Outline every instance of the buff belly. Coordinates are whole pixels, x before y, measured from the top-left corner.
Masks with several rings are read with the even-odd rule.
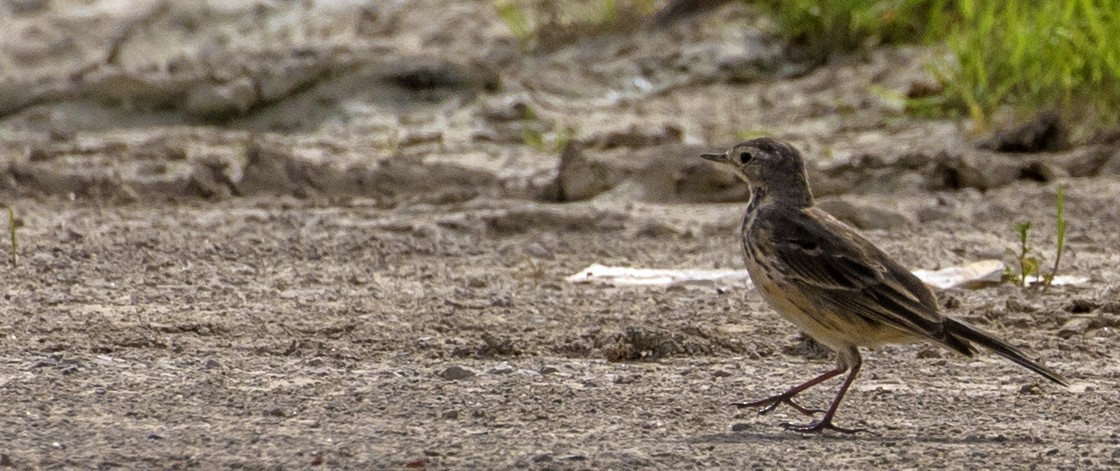
[[[878,322],[869,320],[850,312],[836,311],[829,311],[822,307],[814,305],[795,288],[781,288],[769,277],[755,266],[748,266],[748,270],[755,285],[766,302],[781,315],[792,323],[800,330],[817,341],[835,350],[846,348],[850,346],[876,346],[889,343],[903,343],[921,340],[919,338],[892,326]]]

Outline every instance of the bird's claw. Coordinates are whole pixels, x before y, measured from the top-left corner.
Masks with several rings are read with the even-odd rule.
[[[752,402],[739,402],[731,404],[739,409],[756,408],[759,415],[764,415],[775,410],[780,404],[785,404],[804,415],[812,416],[812,415],[825,412],[825,410],[808,408],[800,405],[796,403],[792,400],[792,396],[780,395],[761,400]]]

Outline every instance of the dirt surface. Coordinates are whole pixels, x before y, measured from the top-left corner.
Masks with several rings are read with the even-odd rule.
[[[822,65],[799,63],[752,10],[737,3],[662,28],[599,32],[527,53],[485,1],[331,2],[104,2],[24,0],[3,5],[0,79],[0,189],[18,217],[19,263],[0,270],[0,469],[396,469],[1029,468],[1090,469],[1120,466],[1118,333],[1120,153],[1108,140],[1045,153],[996,153],[959,122],[907,118],[890,95],[930,81],[923,65],[931,50],[882,48]],[[987,258],[1004,258],[1015,244],[1012,223],[1031,218],[1038,252],[1052,259],[1055,191],[1065,185],[1071,232],[1062,272],[1090,277],[1086,284],[1027,291],[1008,284],[939,293],[950,313],[999,334],[1070,378],[1070,389],[1059,388],[991,354],[967,360],[931,345],[890,346],[867,352],[863,373],[838,413],[838,424],[872,429],[874,434],[800,436],[780,424],[808,420],[786,409],[762,417],[729,404],[768,396],[833,366],[746,287],[620,288],[570,284],[563,279],[593,263],[658,268],[739,268],[736,234],[744,188],[707,166],[696,154],[761,132],[787,138],[806,151],[822,206],[848,220],[910,268],[937,268]],[[806,402],[823,408],[839,385],[832,381],[806,394]]]

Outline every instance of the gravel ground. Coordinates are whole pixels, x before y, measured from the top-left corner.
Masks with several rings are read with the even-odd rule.
[[[0,22],[16,34],[0,46],[6,101],[0,101],[0,192],[18,216],[19,265],[0,268],[0,465],[20,469],[439,469],[1108,468],[1120,465],[1117,266],[1120,154],[1108,142],[1042,154],[1003,154],[977,148],[967,128],[956,122],[911,119],[874,87],[899,91],[927,79],[924,50],[882,48],[815,68],[792,60],[753,11],[737,2],[664,29],[598,33],[566,46],[526,54],[484,0],[281,4],[177,2],[151,9],[149,2],[14,2]],[[966,359],[930,345],[892,346],[866,352],[864,369],[836,418],[839,425],[871,429],[873,434],[803,436],[783,430],[782,422],[807,420],[784,409],[762,417],[729,404],[767,396],[831,368],[832,359],[803,340],[748,287],[612,288],[564,281],[592,263],[655,268],[740,268],[736,231],[745,193],[696,157],[697,149],[718,148],[760,131],[789,139],[805,150],[823,203],[911,268],[936,268],[1009,255],[1015,221],[1035,220],[1034,244],[1045,259],[1053,258],[1053,204],[1058,186],[1066,186],[1070,237],[1062,272],[1090,278],[1085,284],[1027,291],[1007,284],[938,293],[950,313],[998,334],[1069,377],[1071,388],[1060,388],[991,354]],[[807,403],[824,406],[839,384],[831,381],[806,394]],[[566,134],[575,145],[560,153]]]

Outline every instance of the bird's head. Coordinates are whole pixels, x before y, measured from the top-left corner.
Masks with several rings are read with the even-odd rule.
[[[775,196],[787,201],[805,202],[812,205],[812,198],[808,185],[803,161],[800,152],[791,145],[780,140],[768,137],[754,139],[737,144],[724,153],[702,153],[701,158],[727,166],[751,187],[752,191]]]

